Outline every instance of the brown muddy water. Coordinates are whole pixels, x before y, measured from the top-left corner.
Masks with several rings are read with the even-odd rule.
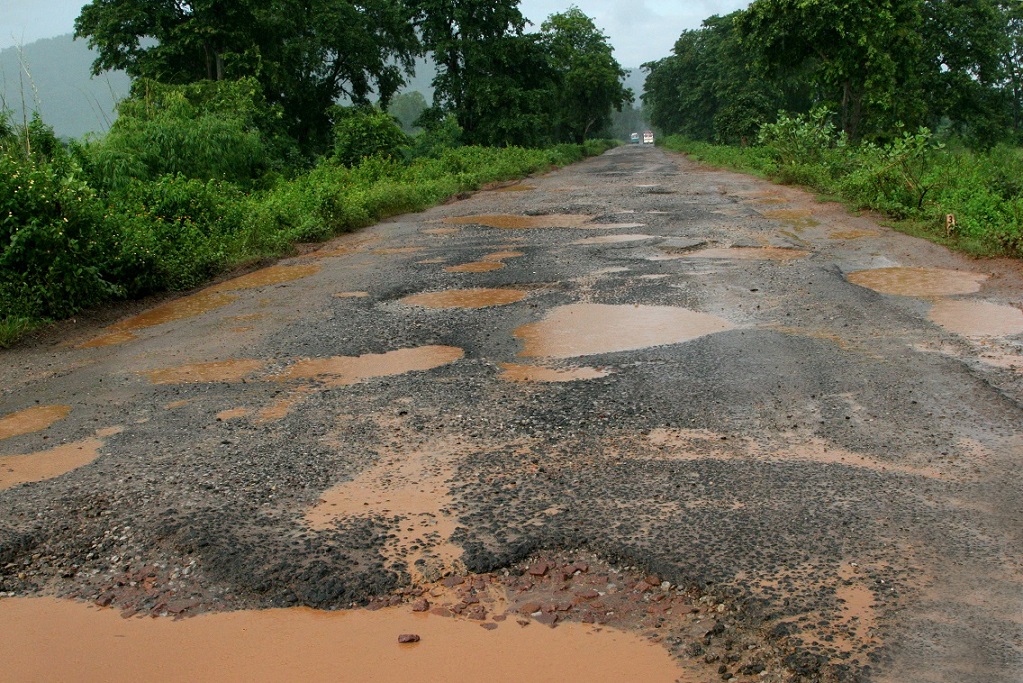
[[[506,229],[570,228],[586,228],[595,226],[585,225],[596,216],[588,215],[566,214],[555,214],[535,216],[502,214],[484,214],[443,218],[444,223],[463,225],[482,225],[488,227]]]
[[[158,306],[145,312],[122,321],[108,328],[112,332],[119,332],[143,329],[174,321],[196,317],[212,310],[228,305],[237,299],[236,295],[224,293],[212,290],[205,290],[195,294],[177,299]]]
[[[975,300],[946,300],[935,303],[929,313],[929,319],[949,331],[966,337],[997,337],[1014,335],[1023,333],[1023,310],[1010,306]]]
[[[522,290],[504,288],[494,289],[481,288],[477,289],[452,290],[424,293],[404,297],[400,301],[404,304],[436,309],[451,308],[464,308],[473,309],[512,304],[525,299],[529,293]]]
[[[270,379],[278,381],[286,381],[298,379],[314,379],[331,386],[341,386],[353,384],[370,378],[393,376],[415,371],[425,371],[455,362],[464,356],[463,349],[447,346],[425,346],[397,350],[379,354],[368,354],[356,357],[343,356],[300,360]]]
[[[134,333],[127,331],[122,331],[102,335],[82,344],[77,347],[83,349],[117,345],[129,342],[139,338]]]
[[[605,235],[582,239],[571,243],[574,245],[590,245],[613,244],[654,239],[658,236],[642,234],[619,234],[617,235]]]
[[[518,355],[524,357],[566,358],[645,348],[689,341],[705,335],[732,329],[732,324],[717,316],[676,307],[641,305],[612,305],[579,303],[551,309],[542,321],[521,326],[515,330],[515,336],[523,340],[523,349]]]
[[[501,363],[502,372],[498,378],[507,381],[529,383],[556,383],[597,379],[609,376],[612,371],[589,367],[578,367],[558,369],[532,365]]]
[[[231,360],[194,364],[138,372],[146,376],[153,385],[222,382],[238,382],[265,367],[265,362],[257,359],[231,359]]]
[[[59,446],[49,450],[26,454],[0,457],[0,490],[10,488],[18,484],[41,481],[54,478],[90,463],[98,458],[100,454],[99,450],[105,442],[97,437]]]
[[[906,267],[885,268],[852,272],[847,274],[848,281],[884,294],[918,297],[932,297],[971,294],[979,291],[987,276],[983,274],[934,268]]]
[[[281,284],[308,277],[316,273],[322,268],[317,262],[297,265],[278,265],[260,269],[214,286],[207,291],[233,291],[260,288],[264,286]]]
[[[164,618],[121,618],[116,611],[52,598],[0,598],[0,658],[6,680],[103,682],[172,681],[367,681],[393,683],[415,680],[475,683],[479,681],[632,681],[657,682],[690,681],[662,648],[635,635],[592,625],[565,623],[553,630],[532,622],[524,627],[511,620],[482,629],[480,622],[412,612],[407,605],[375,610],[327,612],[298,608],[210,614],[179,620]],[[404,633],[421,636],[418,643],[399,646],[398,637]]]
[[[71,407],[66,405],[43,405],[23,410],[0,417],[0,440],[38,431],[44,430],[56,422],[65,418],[71,411]]]
[[[809,252],[797,249],[773,247],[731,247],[729,248],[711,248],[679,254],[683,258],[703,258],[749,260],[792,260],[807,257]]]
[[[480,261],[478,262],[472,262],[454,266],[445,267],[444,271],[450,273],[477,273],[488,272],[504,268],[505,264],[498,261]]]

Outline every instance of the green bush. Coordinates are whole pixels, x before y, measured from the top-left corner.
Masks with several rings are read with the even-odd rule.
[[[354,167],[365,159],[373,157],[392,158],[403,158],[402,150],[410,146],[410,140],[393,116],[379,110],[360,107],[338,108],[334,109],[336,120],[333,127],[334,141],[332,156],[339,163],[348,167]]]

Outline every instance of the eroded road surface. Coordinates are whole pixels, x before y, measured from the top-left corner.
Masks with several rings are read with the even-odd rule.
[[[656,148],[623,147],[578,165],[385,223],[108,325],[68,326],[58,339],[0,354],[0,659],[9,680],[198,680],[310,680],[1023,681],[1023,498],[1019,473],[1023,449],[1023,278],[1018,263],[967,260],[792,189],[698,166]]]

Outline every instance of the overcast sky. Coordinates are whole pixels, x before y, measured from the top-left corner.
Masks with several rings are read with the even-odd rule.
[[[623,66],[633,67],[668,55],[676,39],[684,29],[698,27],[703,19],[715,14],[725,14],[749,5],[749,1],[733,0],[576,0],[575,4],[605,31],[616,51],[616,57]],[[84,0],[0,0],[0,48],[72,32],[74,22]],[[571,0],[520,0],[522,13],[538,26],[551,13],[564,11],[572,4]]]

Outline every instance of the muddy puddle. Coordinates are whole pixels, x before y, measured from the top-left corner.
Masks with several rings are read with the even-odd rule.
[[[480,261],[478,262],[472,262],[453,266],[445,267],[444,271],[450,273],[478,273],[489,272],[505,268],[505,263],[497,261]]]
[[[231,303],[237,299],[236,295],[210,290],[206,290],[201,292],[174,300],[158,306],[145,312],[122,321],[108,328],[110,334],[143,329],[183,319],[193,318]],[[109,333],[103,337],[110,338]]]
[[[743,260],[778,260],[783,261],[804,258],[810,254],[806,251],[797,249],[776,247],[722,247],[718,248],[711,248],[694,251],[678,255],[684,258],[726,259]]]
[[[464,356],[463,349],[447,346],[424,346],[397,350],[379,354],[368,354],[360,356],[343,356],[300,360],[270,378],[277,381],[286,381],[300,379],[312,379],[330,386],[342,386],[354,384],[372,378],[394,376],[416,371],[425,371],[453,363]]]
[[[77,347],[82,349],[91,348],[97,348],[122,344],[138,339],[137,335],[129,331],[121,331],[102,335],[82,344]]]
[[[517,185],[512,185],[498,188],[494,191],[501,192],[526,192],[536,190],[535,186],[526,185],[522,184],[515,184]]]
[[[609,370],[588,367],[552,368],[530,365],[506,363],[502,363],[499,378],[506,381],[529,383],[556,383],[589,380],[603,378],[613,373]]]
[[[412,246],[410,247],[399,247],[375,249],[371,253],[375,255],[393,255],[412,254],[420,252],[425,249],[422,247],[418,247]]]
[[[339,292],[332,295],[336,298],[342,299],[361,298],[365,298],[369,297],[369,293],[364,291],[353,291],[349,292]]]
[[[819,222],[812,217],[814,213],[810,210],[792,209],[780,209],[760,212],[766,218],[782,221],[796,228],[806,228],[818,226]]]
[[[265,366],[265,362],[257,359],[232,359],[230,360],[186,365],[143,371],[138,372],[147,377],[150,383],[158,385],[221,382],[239,382],[260,370]]]
[[[0,440],[42,430],[63,419],[71,412],[71,407],[66,405],[43,405],[8,414],[0,418]]]
[[[868,229],[850,229],[831,232],[828,236],[829,239],[838,240],[853,240],[874,237],[878,237],[881,235],[880,231]]]
[[[389,561],[404,563],[415,582],[434,581],[451,571],[460,569],[461,548],[449,541],[457,528],[457,519],[446,511],[453,502],[447,482],[453,475],[453,462],[463,449],[459,440],[451,438],[431,443],[413,451],[382,452],[377,463],[351,480],[340,484],[321,494],[320,501],[306,512],[304,519],[307,525],[314,530],[330,529],[337,521],[355,517],[381,517],[387,520],[400,519],[382,551]]]
[[[595,245],[624,243],[654,239],[658,239],[658,237],[653,235],[637,234],[621,234],[617,235],[605,235],[582,239],[571,243],[574,245]]]
[[[405,297],[400,300],[404,304],[434,309],[455,308],[462,308],[473,309],[512,304],[521,301],[527,297],[528,293],[522,290],[505,288],[477,288],[479,289],[447,290],[417,294]]]
[[[278,265],[260,269],[214,286],[207,291],[234,291],[261,288],[265,286],[281,284],[308,277],[320,271],[321,265],[316,262],[296,265]]]
[[[641,305],[612,305],[579,303],[560,307],[551,310],[542,321],[521,326],[515,330],[515,336],[523,341],[523,349],[518,355],[526,357],[566,358],[615,352],[686,342],[706,335],[731,329],[733,325],[720,317],[676,307]]]
[[[446,618],[426,612],[414,613],[408,604],[376,610],[326,612],[300,608],[208,614],[182,620],[120,617],[116,611],[53,598],[0,598],[0,651],[6,679],[21,681],[38,680],[95,682],[176,681],[371,681],[382,683],[416,680],[473,683],[480,681],[642,681],[670,683],[700,680],[684,676],[664,649],[637,636],[606,627],[569,623],[552,630],[534,623],[524,627],[514,621],[482,623],[468,618]],[[418,635],[420,641],[402,646],[397,640],[402,634]]]
[[[249,413],[249,409],[242,407],[229,409],[218,412],[214,417],[219,421],[227,421],[244,417]]]
[[[72,443],[66,444],[47,450],[33,453],[0,457],[0,490],[7,489],[19,484],[42,481],[54,478],[93,462],[100,456],[100,449],[104,443],[103,438],[120,432],[120,428],[111,428],[97,431],[95,437]]]
[[[484,256],[480,261],[457,265],[444,268],[445,272],[454,273],[478,273],[494,271],[505,267],[504,261],[510,259],[523,256],[524,252],[507,250],[495,252]]]
[[[997,337],[1014,335],[1023,333],[1023,311],[1015,307],[982,301],[968,300],[947,300],[936,302],[932,307],[928,315],[929,319],[949,331],[967,337]]]
[[[918,297],[934,297],[978,293],[987,277],[983,274],[935,268],[905,267],[886,268],[858,271],[846,274],[848,281],[884,294]]]
[[[571,214],[555,214],[534,216],[526,215],[494,214],[484,214],[443,218],[444,223],[463,225],[482,225],[487,227],[509,229],[569,228],[598,228],[605,227],[589,223],[596,217],[591,215]]]

